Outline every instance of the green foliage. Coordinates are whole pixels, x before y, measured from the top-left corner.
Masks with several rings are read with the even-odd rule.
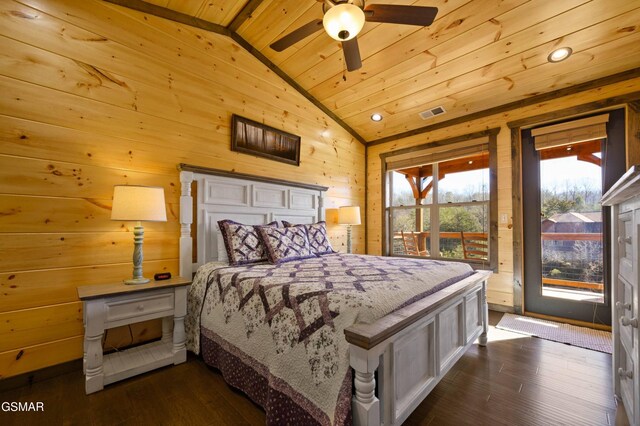
[[[542,212],[543,217],[548,218],[552,216],[557,213],[565,213],[578,210],[577,206],[577,202],[573,200],[562,199],[556,196],[554,196],[545,200],[542,206]]]
[[[567,187],[562,190],[544,188],[541,192],[541,197],[542,205],[541,212],[544,218],[548,218],[557,213],[578,212],[587,212],[600,210],[599,200],[602,194],[600,189],[591,187],[587,185],[580,186],[575,184],[571,187]]]
[[[442,207],[439,209],[440,215],[440,230],[443,232],[486,232],[487,217],[486,210],[481,206],[473,207]],[[395,232],[404,231],[416,231],[416,215],[417,209],[411,209],[409,210],[395,210],[393,220],[393,229]],[[423,230],[430,230],[430,225],[429,208],[423,208]]]
[[[416,209],[412,209],[410,210],[398,210],[394,211],[393,218],[393,229],[395,232],[404,231],[416,231]],[[425,210],[424,215],[428,218],[429,213],[428,210]],[[422,229],[429,229],[427,221],[427,226]]]
[[[482,232],[483,228],[482,224],[483,220],[482,214],[484,210],[480,209],[471,209],[463,207],[440,208],[440,230],[443,232]]]
[[[458,240],[453,243],[453,248],[449,250],[445,249],[441,249],[440,253],[442,257],[448,258],[459,259],[463,259],[464,257],[462,246],[459,240]]]

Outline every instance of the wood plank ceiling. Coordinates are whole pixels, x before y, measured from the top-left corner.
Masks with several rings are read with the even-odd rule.
[[[321,31],[279,53],[269,48],[270,43],[308,22],[323,17],[321,4],[313,0],[266,0],[262,1],[210,0],[149,0],[150,3],[227,27],[248,3],[255,9],[235,31],[366,140],[373,141],[434,124],[640,67],[640,0],[374,0],[367,3],[409,4],[438,7],[439,11],[434,23],[427,28],[403,25],[366,23],[358,38],[363,64],[362,69],[346,73],[340,44]],[[549,63],[546,58],[556,47],[571,46],[574,55],[561,63]],[[441,105],[448,112],[424,121],[418,113]],[[384,119],[377,123],[369,119],[373,113],[381,113]]]

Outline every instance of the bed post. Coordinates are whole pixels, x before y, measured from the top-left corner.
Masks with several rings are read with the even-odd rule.
[[[193,180],[193,172],[185,171],[180,171],[181,190],[180,205],[180,216],[181,232],[179,248],[180,248],[180,258],[179,275],[191,279],[193,270],[191,226],[193,219],[193,202],[191,194],[191,184]]]
[[[353,424],[360,426],[378,426],[381,424],[379,399],[375,396],[375,382],[374,373],[378,367],[379,361],[379,355],[376,355],[374,351],[368,351],[360,347],[351,344],[349,349],[350,355],[350,364],[354,371],[354,376],[355,394],[352,399],[352,404]]]
[[[487,288],[488,284],[488,279],[482,282],[481,296],[482,312],[481,311],[482,319],[482,333],[480,334],[478,342],[480,346],[486,346],[488,339],[487,335],[488,331],[488,320],[489,322],[488,313]]]
[[[324,191],[319,191],[318,200],[318,221],[322,221],[327,219],[325,217],[324,200]]]

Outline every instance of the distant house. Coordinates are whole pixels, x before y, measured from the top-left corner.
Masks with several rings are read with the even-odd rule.
[[[541,227],[543,233],[602,233],[602,213],[598,211],[596,212],[584,212],[580,213],[576,212],[559,213],[555,214],[548,218],[542,220]]]
[[[575,253],[585,259],[582,260],[593,260],[597,258],[601,258],[602,242],[601,238],[602,226],[602,212],[568,212],[566,213],[557,213],[548,218],[542,220],[541,225],[542,232],[544,241],[543,250],[566,253],[576,251],[578,240],[586,241],[578,244],[584,249]],[[600,234],[600,236],[586,240],[582,237],[576,240],[566,236],[560,236],[556,239],[551,234]],[[586,251],[586,246],[591,248]],[[589,244],[585,246],[585,242]]]

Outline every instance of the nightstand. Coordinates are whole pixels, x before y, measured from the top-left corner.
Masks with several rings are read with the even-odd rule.
[[[184,320],[187,304],[187,289],[191,281],[181,276],[163,281],[152,281],[148,284],[134,285],[126,285],[122,283],[78,287],[78,294],[83,303],[83,315],[85,331],[84,344],[83,370],[85,374],[85,389],[87,394],[102,390],[105,385],[170,364],[178,364],[186,361]],[[102,340],[106,329],[149,320],[162,317],[162,336],[161,340],[141,345],[125,350],[103,355]]]

